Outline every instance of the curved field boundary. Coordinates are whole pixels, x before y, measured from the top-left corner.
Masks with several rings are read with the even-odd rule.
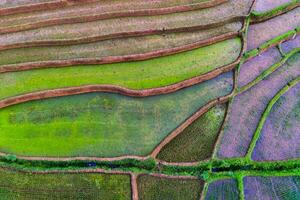
[[[204,106],[193,115],[189,118],[182,124],[170,134],[155,148],[151,154],[151,157],[156,158],[157,155],[163,147],[171,141],[185,129],[197,119],[202,115],[208,111],[209,109],[218,104],[221,104],[227,102],[229,99],[233,94],[234,93],[229,94],[229,95],[221,97],[210,102]],[[183,165],[192,165],[196,162],[190,162],[192,163],[186,162],[188,163],[184,163],[178,162],[181,163]],[[168,163],[166,162],[165,162],[163,163]]]
[[[172,48],[154,51],[140,54],[136,54],[120,56],[108,56],[103,58],[87,59],[60,60],[53,61],[33,62],[24,63],[18,64],[12,64],[4,65],[0,66],[0,73],[12,72],[17,71],[21,71],[40,68],[50,68],[63,67],[75,65],[90,64],[107,64],[120,62],[137,61],[145,60],[157,57],[165,56],[183,52],[206,46],[229,39],[231,39],[240,35],[240,32],[232,32],[204,40],[199,41],[194,43],[181,46]]]
[[[73,39],[66,39],[38,41],[25,42],[21,42],[12,44],[0,45],[0,50],[4,50],[11,49],[27,47],[46,46],[70,45],[72,45],[84,43],[88,43],[105,40],[126,37],[146,36],[149,35],[162,34],[182,32],[187,32],[213,28],[230,23],[237,21],[241,21],[245,18],[242,16],[237,16],[239,17],[234,17],[223,21],[210,24],[201,25],[185,27],[179,27],[167,29],[162,28],[158,29],[151,29],[139,31],[124,32],[112,33],[105,35],[101,35],[89,37],[84,36],[84,37],[77,38]]]
[[[291,10],[300,6],[300,1],[298,0],[294,0],[294,1],[284,4],[278,7],[273,9],[266,12],[258,12],[254,11],[250,14],[251,16],[251,23],[257,23],[265,21],[269,19],[285,13]]]
[[[300,77],[297,78],[290,82],[284,87],[271,99],[266,108],[260,120],[256,130],[254,134],[253,138],[249,146],[249,148],[246,155],[246,158],[251,159],[251,156],[253,151],[260,136],[261,131],[266,120],[273,106],[280,98],[283,95],[291,88],[298,84],[300,81]]]
[[[51,9],[55,9],[63,7],[70,6],[75,4],[86,3],[94,2],[97,0],[56,0],[52,0],[47,2],[41,3],[37,3],[22,5],[13,7],[1,8],[0,9],[0,16],[15,14],[17,14],[27,12],[38,11]]]
[[[291,30],[270,40],[264,43],[257,48],[249,51],[244,54],[243,59],[245,61],[246,61],[264,52],[270,48],[274,47],[281,43],[294,38],[295,37],[300,34],[300,27],[295,28],[297,29]]]
[[[0,29],[0,34],[16,32],[21,31],[34,29],[44,27],[56,25],[89,22],[99,20],[114,18],[123,17],[142,16],[146,16],[161,15],[175,13],[180,12],[184,12],[207,8],[212,7],[228,2],[228,0],[209,0],[207,1],[185,5],[171,6],[173,7],[156,8],[148,9],[134,10],[134,6],[132,10],[122,11],[123,10],[113,12],[95,13],[88,15],[81,15],[79,10],[78,16],[70,17],[59,18],[47,19],[36,22],[28,22],[28,23]],[[1,14],[1,9],[0,12]]]
[[[236,61],[228,65],[219,68],[215,70],[205,74],[174,84],[167,86],[156,88],[140,90],[134,90],[119,86],[113,85],[87,85],[75,87],[71,87],[56,89],[47,90],[25,94],[5,99],[0,100],[0,109],[6,107],[17,104],[30,101],[43,99],[55,97],[66,96],[85,93],[98,92],[110,92],[117,93],[128,96],[142,97],[158,95],[170,93],[174,92],[183,88],[191,86],[213,78],[225,72],[232,70],[240,61],[239,57]]]
[[[126,159],[130,159],[141,160],[141,161],[146,160],[152,157],[156,160],[155,157],[162,147],[172,140],[175,136],[181,133],[181,131],[191,124],[191,123],[204,113],[208,111],[209,109],[218,104],[226,102],[233,94],[232,92],[231,94],[221,97],[217,99],[213,100],[201,108],[184,122],[176,129],[173,131],[164,139],[162,141],[159,145],[155,147],[150,156],[138,156],[128,155],[116,157],[107,158],[95,157],[46,157],[24,156],[17,156],[18,159],[28,160],[35,161],[39,160],[50,161],[72,161],[77,160],[84,161],[88,160],[93,161],[118,161]],[[178,162],[180,163],[172,163],[178,166],[189,166],[196,165],[200,162],[190,163],[182,163]],[[11,155],[6,153],[0,152],[0,156],[4,157],[9,155]],[[168,163],[166,162],[161,162],[164,163]],[[156,161],[160,162],[159,160]]]
[[[194,180],[198,180],[200,179],[194,176],[189,176],[173,175],[169,175],[156,173],[152,173],[146,174],[147,173],[142,173],[137,176],[137,177],[145,175],[156,177],[162,178],[175,179],[187,179]]]
[[[283,59],[277,63],[276,63],[268,68],[264,71],[252,81],[246,85],[240,88],[238,88],[237,93],[236,95],[244,92],[260,82],[262,80],[271,74],[276,70],[282,66],[288,59],[299,52],[300,52],[300,48],[296,48],[285,55]]]

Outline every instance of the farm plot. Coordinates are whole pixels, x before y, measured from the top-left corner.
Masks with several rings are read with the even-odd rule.
[[[268,160],[284,160],[296,158],[300,158],[300,119],[299,115],[300,111],[300,83],[292,88],[286,93],[276,102],[268,116],[261,131],[259,140],[258,140],[253,152],[252,157],[253,160],[263,161]]]
[[[221,180],[218,180],[213,182],[209,184],[208,189],[206,193],[205,200],[239,200],[239,193],[237,183],[238,182],[234,179],[225,179]]]
[[[250,25],[249,28],[247,42],[247,46],[248,50],[254,49],[258,47],[262,44],[276,37],[289,31],[293,31],[294,30],[298,27],[300,26],[300,8],[296,8],[286,13],[271,19],[264,22],[259,23]]]
[[[0,73],[0,83],[1,87],[0,94],[0,99],[6,98],[36,91],[52,89],[66,87],[79,86],[91,84],[108,84],[117,85],[133,89],[143,89],[160,87],[170,85],[203,74],[227,64],[234,62],[240,53],[241,43],[240,39],[231,39],[212,45],[201,48],[191,51],[164,57],[157,58],[144,61],[98,65],[81,65],[72,67],[60,68],[53,68],[38,70],[23,71],[10,73]]]
[[[142,97],[129,97],[117,94],[101,92],[54,98],[24,103],[4,108],[0,110],[0,151],[19,155],[32,156],[87,156],[112,157],[126,155],[148,155],[158,143],[196,111],[213,99],[229,94],[232,90],[233,82],[232,72],[228,72],[214,79],[169,94],[140,98]]]
[[[138,184],[138,192],[140,200],[154,200],[158,199],[173,200],[199,200],[200,198],[204,183],[203,181],[195,179],[188,179],[172,177],[172,178],[163,177],[147,175],[140,175],[137,180]]]
[[[246,15],[250,7],[252,0],[230,0],[228,3],[218,6],[206,9],[187,12],[155,16],[127,17],[112,19],[100,20],[92,22],[81,23],[61,25],[30,30],[0,35],[0,49],[6,48],[30,46],[55,44],[60,45],[71,44],[69,43],[75,44],[119,37],[129,36],[146,35],[158,33],[163,33],[175,31],[182,31],[186,30],[190,31],[195,29],[212,27],[218,25],[231,21]]]
[[[244,186],[245,200],[261,200],[270,199],[295,200],[300,199],[300,190],[299,192],[300,184],[300,177],[298,176],[267,177],[251,176],[244,178]]]
[[[92,173],[88,173],[60,174],[62,173],[54,174],[39,174],[19,172],[11,171],[3,169],[0,169],[0,196],[1,200],[5,200],[42,199],[49,199],[53,200],[66,199],[103,199],[103,197],[108,200],[113,200],[117,199],[124,200],[131,200],[131,193],[130,176],[128,175]]]
[[[72,6],[62,7],[58,9],[50,9],[37,12],[28,12],[20,14],[0,17],[0,33],[17,31],[53,25],[71,23],[93,21],[99,19],[103,19],[128,16],[135,16],[148,15],[163,14],[193,10],[210,7],[226,2],[226,0],[183,0],[185,1],[167,0],[150,1],[142,0],[121,0],[109,1],[99,1]]]
[[[300,36],[296,36],[295,38],[287,41],[281,44],[281,48],[284,53],[287,53],[296,48],[300,48]]]
[[[253,11],[258,13],[262,13],[273,10],[274,9],[289,3],[295,2],[295,0],[264,0],[257,0],[255,3],[253,10]]]
[[[300,71],[299,67],[300,61],[300,55],[298,52],[288,60],[287,63],[282,66],[270,75],[251,88],[240,94],[235,97],[229,109],[228,119],[225,123],[223,132],[222,133],[220,143],[216,151],[216,156],[220,158],[237,157],[242,157],[246,155],[250,143],[256,128],[265,109],[268,103],[275,95],[275,94],[289,82],[296,78],[300,75]]]
[[[157,157],[158,159],[170,162],[194,162],[207,159],[211,157],[215,142],[216,142],[219,131],[220,128],[224,119],[226,108],[227,105],[223,104],[222,105],[218,105],[212,108],[207,112],[201,116],[189,126],[168,144],[162,148]]]
[[[248,84],[252,81],[264,71],[274,64],[279,62],[282,58],[282,57],[279,51],[276,47],[274,47],[269,49],[261,54],[249,60],[242,64],[240,70],[238,78],[238,87],[242,87]]]
[[[179,33],[173,33],[161,35],[155,35],[136,37],[124,38],[101,41],[92,43],[64,46],[39,47],[23,48],[0,51],[0,65],[18,64],[25,65],[29,62],[45,62],[47,61],[56,62],[60,61],[66,65],[70,65],[70,61],[79,60],[84,60],[84,63],[89,64],[93,64],[97,63],[95,60],[99,62],[104,59],[111,56],[131,56],[133,60],[144,60],[150,58],[173,54],[198,48],[212,43],[209,39],[215,37],[225,34],[231,34],[238,33],[242,26],[241,22],[234,22],[214,28],[204,30]],[[238,53],[241,49],[239,42],[231,42],[231,46],[225,47],[224,51],[229,52],[235,51]],[[105,62],[119,62],[119,59],[111,60]],[[40,63],[41,66],[47,66],[47,63]],[[151,55],[147,55],[147,53],[151,53]],[[129,60],[128,58],[123,60]]]

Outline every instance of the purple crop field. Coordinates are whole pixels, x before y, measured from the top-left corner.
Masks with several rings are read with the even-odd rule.
[[[244,186],[245,200],[299,200],[300,198],[300,176],[282,177],[255,177],[249,176],[251,177],[245,177],[244,180]]]
[[[276,47],[274,47],[259,55],[242,64],[239,74],[238,79],[238,86],[241,87],[246,85],[250,82],[252,81],[260,74],[269,67],[274,64],[280,61],[282,57],[279,51]]]
[[[267,21],[252,25],[249,26],[248,39],[247,46],[248,50],[254,49],[271,39],[285,33],[286,32],[294,29],[300,26],[300,8],[297,8],[287,13],[271,19]]]
[[[248,90],[236,96],[233,101],[229,109],[229,115],[228,119],[225,123],[219,148],[217,150],[217,157],[221,158],[242,157],[246,155],[247,151],[255,130],[260,120],[260,117],[265,109],[268,103],[277,92],[290,81],[299,76],[300,74],[300,67],[299,69],[300,61],[300,54],[297,54],[289,60],[287,64],[285,64],[276,71],[266,78],[259,83]]]
[[[218,180],[213,182],[209,184],[208,189],[205,200],[217,200],[238,200],[239,198],[239,193],[237,185],[237,181],[234,179],[224,179],[222,180]]]
[[[273,108],[269,114],[267,119],[261,132],[261,136],[257,143],[252,155],[252,159],[260,161],[269,160],[284,160],[296,158],[300,158],[300,115],[299,117],[300,109],[300,84],[298,84],[281,97],[281,98],[273,107]]]

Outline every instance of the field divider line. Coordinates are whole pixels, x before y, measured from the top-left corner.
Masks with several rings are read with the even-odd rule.
[[[221,104],[228,101],[229,99],[233,94],[231,91],[231,94],[221,97],[218,98],[211,101],[204,106],[203,106],[190,117],[184,122],[180,125],[166,137],[161,141],[159,145],[157,145],[150,155],[152,158],[156,158],[156,157],[163,147],[167,145],[169,143],[176,137],[185,129],[197,119],[209,110],[209,109],[218,104]],[[191,166],[197,163],[195,162],[174,162],[172,163],[177,165],[184,166]],[[165,163],[169,163],[167,162],[162,162]]]
[[[126,175],[130,175],[134,174],[132,172],[117,170],[108,170],[99,168],[95,169],[82,169],[74,170],[70,169],[64,170],[44,170],[46,171],[35,170],[17,169],[13,167],[6,167],[0,166],[0,169],[7,170],[15,172],[23,173],[38,174],[66,174],[64,173],[70,174],[87,173],[91,173],[110,174],[115,174]]]
[[[268,41],[262,44],[258,47],[249,51],[246,52],[243,56],[243,61],[245,62],[249,60],[254,57],[255,57],[271,48],[276,46],[295,37],[300,34],[300,27],[297,27],[297,28],[290,30]]]
[[[293,1],[286,3],[283,4],[277,7],[265,12],[257,12],[255,11],[251,12],[251,23],[258,23],[263,22],[267,20],[275,17],[288,12],[300,6],[300,0],[293,0]]]
[[[220,146],[222,137],[223,137],[224,127],[228,120],[233,98],[235,93],[236,93],[238,86],[238,79],[240,67],[243,62],[243,57],[246,52],[247,48],[247,39],[248,31],[250,23],[250,16],[248,16],[247,18],[246,16],[241,34],[242,39],[243,43],[241,54],[241,58],[238,63],[236,67],[234,69],[234,86],[232,94],[233,95],[229,98],[227,108],[225,114],[225,116],[218,134],[217,139],[214,145],[214,148],[212,154],[212,159],[217,158],[217,153],[219,146]],[[254,0],[249,11],[250,13],[255,4],[256,0]]]
[[[132,200],[139,200],[138,195],[138,190],[137,179],[137,175],[136,175],[133,173],[131,173],[131,188],[132,196]]]
[[[127,55],[119,56],[109,56],[101,58],[72,59],[68,60],[39,61],[35,62],[22,63],[14,64],[0,65],[0,73],[4,73],[11,72],[28,70],[42,68],[51,68],[66,67],[76,65],[80,65],[91,64],[89,65],[107,64],[134,61],[141,61],[158,57],[171,55],[188,51],[202,47],[208,46],[216,43],[235,38],[240,36],[240,32],[230,32],[225,34],[224,34],[207,39],[198,41],[193,43],[180,46],[177,47],[158,50],[145,53]]]
[[[297,85],[300,81],[300,77],[297,78],[291,81],[278,92],[269,102],[262,116],[256,129],[250,144],[246,155],[245,157],[250,160],[251,160],[251,157],[257,142],[260,137],[261,131],[267,118],[275,103],[291,88]]]
[[[16,155],[16,158],[30,161],[62,161],[66,162],[71,161],[100,161],[104,162],[106,161],[108,162],[119,161],[127,159],[132,159],[142,161],[146,160],[150,157],[148,156],[143,156],[127,155],[115,157],[86,157],[82,156],[74,157],[55,157],[37,156],[20,156]],[[1,152],[0,151],[0,156],[5,157],[10,155],[12,154]]]
[[[265,70],[258,76],[252,81],[246,85],[238,89],[236,95],[240,94],[248,90],[259,83],[261,81],[267,77],[274,72],[283,65],[294,55],[300,52],[300,48],[295,48],[283,57],[283,59],[276,63],[271,66]]]
[[[87,15],[81,15],[78,12],[78,16],[59,18],[45,19],[40,21],[34,22],[28,22],[28,23],[4,28],[0,28],[0,34],[17,32],[26,30],[30,30],[44,27],[48,27],[56,25],[71,24],[89,22],[100,20],[116,18],[125,17],[153,16],[158,15],[163,15],[182,12],[192,11],[212,7],[228,2],[228,0],[210,0],[212,1],[207,1],[196,3],[159,8],[155,8],[135,10],[133,9],[125,11],[120,10],[120,11],[107,12]],[[1,14],[1,9],[0,12]]]

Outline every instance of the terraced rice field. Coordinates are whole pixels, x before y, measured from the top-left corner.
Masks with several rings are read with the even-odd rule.
[[[157,0],[153,1],[141,0],[16,0],[12,1],[0,0],[0,200],[58,200],[62,199],[145,200],[300,200],[300,0]]]
[[[2,152],[15,153],[19,155],[36,156],[87,156],[112,157],[126,155],[146,155],[150,153],[159,142],[195,112],[210,101],[216,98],[228,95],[232,89],[232,73],[228,72],[212,80],[186,88],[176,92],[163,95],[141,98],[124,96],[119,94],[107,93],[91,93],[29,102],[5,108],[0,111],[1,120],[0,124],[2,136],[0,140]]]

